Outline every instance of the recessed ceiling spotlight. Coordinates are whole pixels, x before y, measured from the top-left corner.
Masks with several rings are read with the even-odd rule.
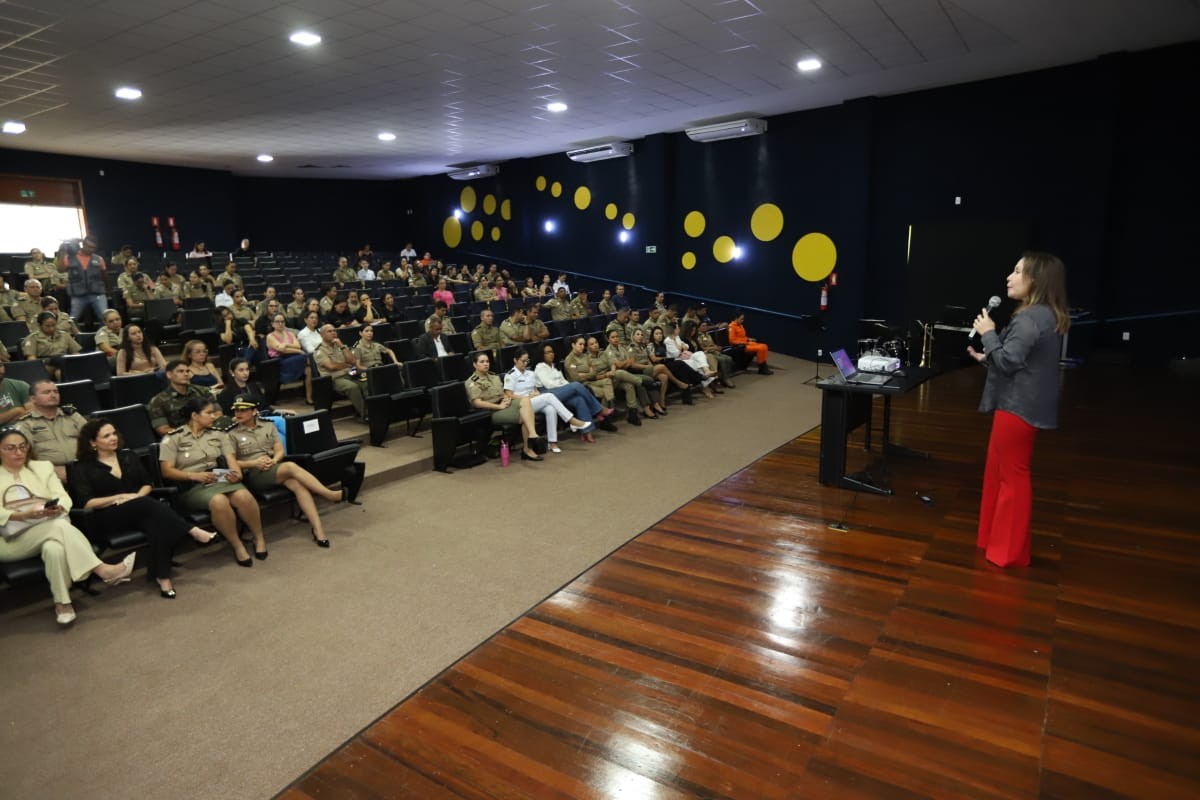
[[[744,252],[742,247],[734,245],[732,252],[733,259],[740,259]]]
[[[544,230],[548,233],[554,232],[556,228],[556,223],[551,219],[546,219],[543,225]]]
[[[811,72],[819,69],[822,67],[822,63],[819,59],[813,58],[809,58],[798,61],[797,65],[798,69],[803,72]]]
[[[128,100],[135,100],[142,97],[142,91],[136,88],[124,86],[117,89],[114,94],[118,98]]]
[[[20,134],[25,132],[26,126],[23,122],[15,121],[7,121],[3,123],[2,129],[3,133],[10,134]]]
[[[567,104],[560,102],[553,102],[546,106],[547,110],[554,113],[560,113],[568,110]]]
[[[289,35],[289,40],[294,43],[307,47],[314,46],[320,43],[323,39],[318,35],[308,31],[298,31]]]
[[[389,132],[380,132],[376,137],[381,141],[389,142],[396,140],[396,134]]]
[[[618,238],[621,243],[625,243],[629,240],[630,236],[628,231],[623,230],[618,233]]]
[[[462,209],[457,208],[453,210],[453,215],[455,219],[461,219],[463,215]]]
[[[269,163],[273,161],[274,157],[268,154],[261,154],[257,156],[257,161],[264,163]]]

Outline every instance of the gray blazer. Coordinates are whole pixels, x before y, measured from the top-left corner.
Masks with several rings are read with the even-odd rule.
[[[998,334],[994,331],[981,335],[988,375],[979,408],[983,412],[1002,410],[1012,413],[1038,429],[1056,429],[1060,374],[1059,365],[1062,338],[1056,331],[1056,316],[1049,306],[1038,304],[1014,315],[1009,324]]]

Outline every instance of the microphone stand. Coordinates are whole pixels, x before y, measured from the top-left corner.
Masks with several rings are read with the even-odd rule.
[[[822,346],[822,334],[826,329],[823,316],[819,315],[809,315],[805,320],[808,326],[814,334],[816,341],[817,358],[814,361],[814,375],[803,383],[807,385],[819,382],[822,378],[819,371],[821,356],[824,350]]]

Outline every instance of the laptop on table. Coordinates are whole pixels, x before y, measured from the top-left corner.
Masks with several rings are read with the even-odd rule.
[[[891,375],[862,373],[858,371],[853,361],[848,355],[845,349],[831,351],[831,358],[846,383],[860,385],[885,385],[891,380]]]

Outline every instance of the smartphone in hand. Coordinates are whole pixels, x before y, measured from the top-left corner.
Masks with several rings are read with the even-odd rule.
[[[59,498],[54,498],[49,500],[44,504],[43,509],[46,510],[57,508],[59,504]]]

